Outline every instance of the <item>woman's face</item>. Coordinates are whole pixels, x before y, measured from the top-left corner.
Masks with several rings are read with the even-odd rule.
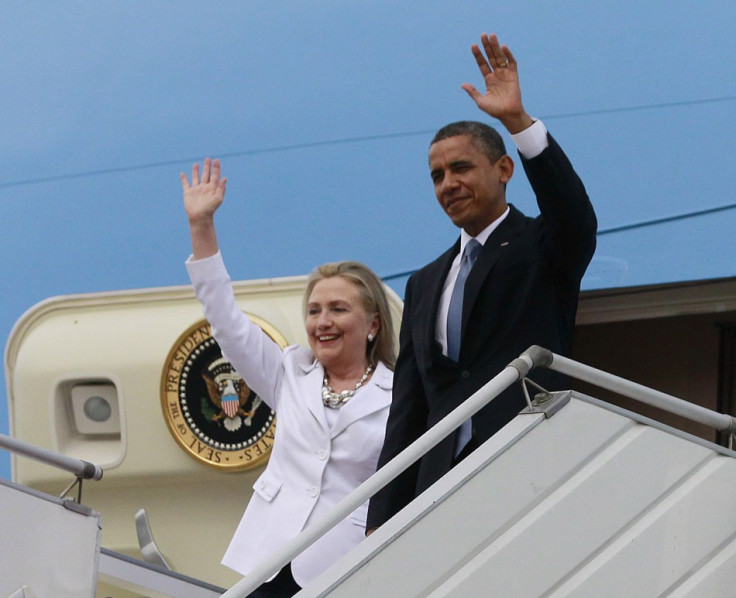
[[[378,315],[374,313],[367,313],[363,306],[358,288],[351,282],[340,276],[333,276],[318,281],[314,286],[307,303],[306,328],[310,346],[314,354],[326,370],[333,370],[348,373],[351,369],[362,370],[367,367],[366,348],[368,334],[377,334],[378,328]]]

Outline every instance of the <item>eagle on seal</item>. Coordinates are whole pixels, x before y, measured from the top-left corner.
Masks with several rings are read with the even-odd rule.
[[[260,397],[255,397],[251,411],[246,411],[245,407],[252,391],[246,383],[233,369],[231,364],[223,358],[219,358],[211,363],[201,374],[206,384],[210,401],[214,404],[218,411],[212,418],[212,421],[219,421],[226,417],[226,428],[231,429],[239,429],[242,424],[240,418],[244,418],[246,425],[250,425],[252,418],[261,402]],[[227,422],[237,417],[238,424],[233,428],[233,422]]]

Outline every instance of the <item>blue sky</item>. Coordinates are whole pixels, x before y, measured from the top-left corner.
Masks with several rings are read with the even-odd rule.
[[[4,3],[0,24],[1,136],[0,198],[5,216],[0,242],[6,291],[0,295],[0,333],[6,342],[15,321],[35,303],[56,295],[187,284],[183,262],[190,248],[177,174],[205,155],[220,156],[229,181],[227,200],[219,215],[220,242],[234,278],[244,279],[304,274],[318,263],[348,258],[365,261],[402,293],[405,278],[393,276],[422,266],[451,244],[458,233],[435,203],[426,164],[429,139],[437,127],[457,119],[484,119],[459,85],[481,82],[469,49],[482,32],[497,32],[518,58],[525,105],[562,144],[583,179],[600,217],[599,247],[583,286],[588,289],[735,276],[736,132],[733,115],[736,104],[736,4],[731,1],[520,1],[502,4],[473,1],[223,1],[215,3],[130,1]],[[507,192],[511,202],[529,214],[537,212],[531,192],[519,169]],[[10,477],[9,458],[1,453],[0,477]],[[7,411],[1,407],[0,432],[8,432]]]

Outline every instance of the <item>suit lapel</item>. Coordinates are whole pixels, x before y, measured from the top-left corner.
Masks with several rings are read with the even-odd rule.
[[[379,363],[370,380],[362,391],[340,408],[338,416],[330,432],[331,438],[334,438],[354,422],[389,406],[391,401],[392,373],[383,363]]]
[[[461,338],[464,337],[471,311],[477,300],[482,287],[500,257],[507,251],[513,249],[513,245],[520,233],[519,228],[525,217],[514,207],[510,206],[511,211],[501,224],[494,230],[486,241],[480,254],[467,279],[463,300],[463,312]]]
[[[453,261],[460,249],[460,240],[459,237],[455,244],[437,259],[431,269],[427,271],[427,276],[420,283],[426,287],[422,290],[430,300],[429,309],[422,309],[422,317],[426,318],[424,329],[427,331],[427,341],[431,347],[435,345],[436,331],[437,315],[444,285]]]
[[[316,359],[310,364],[300,366],[305,375],[304,385],[305,391],[304,393],[305,401],[309,410],[323,429],[327,430],[328,426],[324,411],[325,408],[322,402],[322,397],[321,392],[324,375],[324,370]]]

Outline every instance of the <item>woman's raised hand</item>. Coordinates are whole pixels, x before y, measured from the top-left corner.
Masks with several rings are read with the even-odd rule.
[[[221,172],[220,160],[205,158],[200,178],[199,164],[194,164],[192,168],[191,184],[184,173],[180,173],[180,178],[182,185],[184,205],[190,223],[194,223],[211,220],[215,212],[224,200],[227,179],[220,176]]]
[[[194,164],[192,169],[191,184],[184,173],[180,174],[183,193],[184,206],[189,220],[190,232],[194,259],[201,259],[213,255],[219,251],[214,222],[214,213],[223,202],[226,189],[227,178],[220,178],[220,163],[218,159],[212,160],[206,157],[200,178],[199,164]]]

